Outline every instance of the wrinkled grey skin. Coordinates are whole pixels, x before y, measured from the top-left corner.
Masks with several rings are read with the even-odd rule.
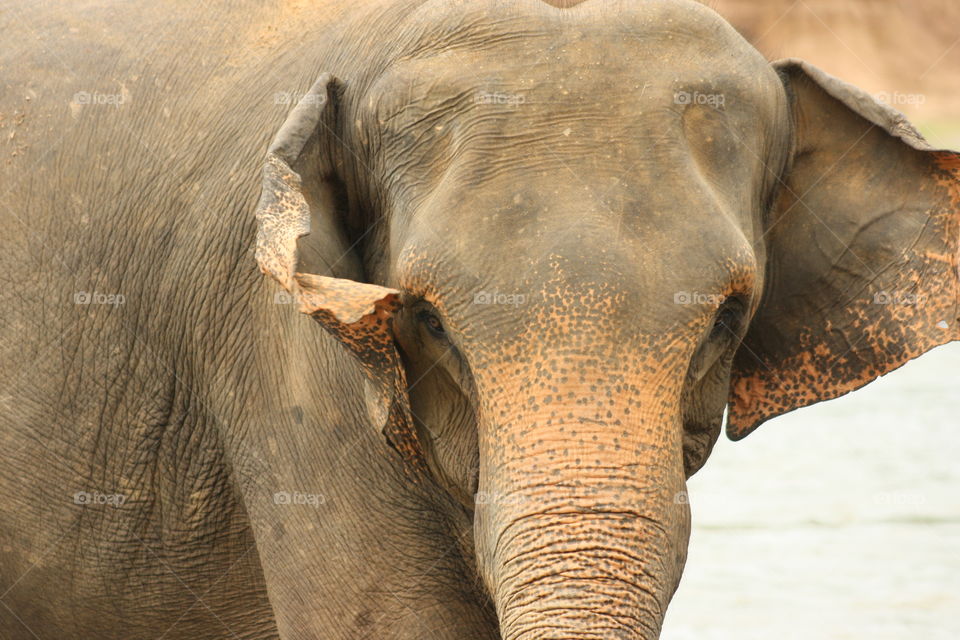
[[[0,638],[379,639],[656,638],[684,564],[689,526],[684,481],[706,461],[729,401],[739,438],[767,417],[849,391],[956,334],[955,268],[940,245],[957,246],[949,177],[905,123],[861,94],[794,63],[773,68],[712,11],[689,1],[591,2],[566,10],[535,0],[374,2],[361,13],[337,4],[233,2],[229,8],[176,2],[127,4],[33,2],[0,11],[2,268],[0,344]],[[412,471],[380,434],[388,407],[355,353],[289,303],[289,294],[255,268],[255,217],[264,152],[295,103],[325,71],[333,78],[316,86],[320,126],[308,131],[310,161],[291,155],[313,214],[310,235],[300,238],[297,271],[397,289],[402,303],[392,326],[427,475]],[[876,289],[929,291],[929,311],[861,305]],[[677,94],[723,96],[724,104],[679,100]],[[789,215],[787,190],[811,204]]]

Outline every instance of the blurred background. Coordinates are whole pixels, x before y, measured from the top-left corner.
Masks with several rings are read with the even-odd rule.
[[[754,45],[771,60],[788,57],[801,57],[830,73],[860,87],[906,114],[936,146],[960,147],[960,0],[705,0],[706,4],[722,14]]]
[[[688,484],[694,523],[686,572],[666,619],[662,640],[847,640],[957,640],[960,631],[960,343],[935,350],[854,394],[774,419],[739,444],[722,437],[708,463]],[[769,58],[801,57],[872,94],[908,115],[935,147],[960,149],[960,0],[717,0],[707,3],[721,13]]]

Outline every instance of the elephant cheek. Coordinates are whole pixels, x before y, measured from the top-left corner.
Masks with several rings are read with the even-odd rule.
[[[546,380],[516,380],[498,387],[522,392],[489,395],[480,435],[481,470],[476,515],[478,565],[496,604],[503,638],[656,638],[684,564],[689,533],[689,511],[686,500],[680,424],[676,391],[671,385],[622,373],[614,375],[622,392],[610,393],[595,385],[561,387]]]

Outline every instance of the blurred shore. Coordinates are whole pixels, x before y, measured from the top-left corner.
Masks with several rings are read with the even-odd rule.
[[[706,4],[722,14],[755,46],[771,60],[789,57],[799,57],[846,81],[856,85],[907,115],[935,147],[960,149],[960,3],[955,0],[704,0]]]

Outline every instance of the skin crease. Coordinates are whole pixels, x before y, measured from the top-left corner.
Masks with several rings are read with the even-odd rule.
[[[227,9],[170,1],[128,8],[39,2],[0,13],[0,73],[16,91],[0,94],[0,114],[13,113],[12,135],[0,136],[5,287],[0,287],[0,367],[7,373],[0,399],[0,637],[328,639],[656,638],[685,561],[690,516],[684,481],[705,463],[730,400],[746,414],[776,414],[849,389],[956,334],[957,157],[904,146],[882,122],[834,180],[809,168],[842,161],[863,124],[852,101],[822,95],[795,70],[779,73],[712,11],[692,2],[374,1],[365,4],[237,1]],[[321,124],[293,166],[301,177],[267,188],[301,192],[313,230],[296,245],[296,271],[336,278],[340,301],[308,275],[281,288],[254,268],[259,166],[296,98],[324,72],[333,74]],[[926,312],[863,305],[846,293],[902,283],[875,281],[815,233],[807,211],[782,204],[822,183],[810,196],[820,217],[847,200],[860,217],[835,221],[874,275],[912,249],[903,281],[937,298]],[[415,429],[427,473],[411,472],[380,433],[385,424]],[[822,362],[866,332],[871,348],[852,352],[832,376]],[[76,492],[124,495],[123,505],[76,504]],[[907,222],[936,221],[929,226],[886,222],[890,201],[907,202]],[[725,96],[724,105],[677,101],[677,93]],[[84,292],[124,295],[122,304],[83,303]],[[842,291],[827,304],[809,304],[809,290]],[[76,97],[80,92],[120,97],[106,105]],[[288,504],[276,497],[300,492],[315,503]],[[324,326],[297,313],[293,296]],[[794,374],[803,386],[773,384]]]

